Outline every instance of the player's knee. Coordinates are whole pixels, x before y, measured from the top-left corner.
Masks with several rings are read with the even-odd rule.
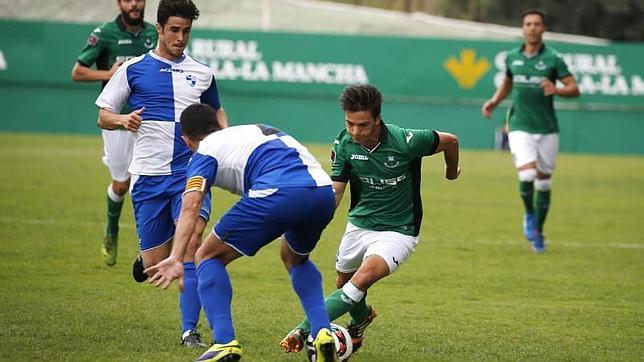
[[[127,182],[121,182],[113,181],[112,184],[112,188],[114,192],[115,193],[119,196],[121,196],[125,195],[128,191],[129,187],[129,183]]]
[[[546,178],[548,179],[536,179],[534,182],[534,188],[538,191],[547,191],[551,189],[552,183],[552,179],[550,178]]]
[[[195,252],[194,257],[195,263],[197,266],[201,264],[204,261],[212,257],[211,255],[204,250],[204,248],[198,248]]]
[[[518,175],[519,181],[524,182],[531,182],[535,180],[537,175],[537,170],[534,168],[529,168],[527,169],[523,169],[518,171]]]
[[[301,255],[293,254],[282,258],[283,263],[288,272],[289,271],[294,267],[298,265],[300,265],[304,263],[309,259],[307,255]]]

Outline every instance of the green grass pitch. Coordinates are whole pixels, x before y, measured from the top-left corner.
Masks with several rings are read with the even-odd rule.
[[[376,284],[369,293],[369,301],[381,314],[367,332],[363,349],[351,361],[509,360],[644,360],[644,158],[561,154],[554,182],[551,212],[547,221],[548,251],[543,255],[533,255],[521,232],[521,207],[515,174],[508,153],[466,151],[460,156],[463,172],[458,182],[445,181],[441,156],[427,158],[423,165],[423,195],[425,212],[421,241],[413,257],[394,275]],[[99,361],[189,361],[201,353],[180,348],[177,287],[164,291],[135,283],[130,276],[131,261],[138,252],[129,197],[123,212],[118,264],[111,269],[102,264],[99,248],[102,235],[108,172],[100,161],[102,145],[99,137],[0,134],[0,360]],[[241,258],[229,267],[234,288],[233,311],[237,335],[244,348],[245,361],[305,361],[305,354],[285,355],[276,344],[303,316],[278,255],[278,244],[274,242],[253,258]],[[334,254],[346,221],[348,194],[312,256],[324,275],[325,294],[334,288]],[[220,215],[237,197],[218,190],[213,195],[213,220]],[[311,145],[312,150],[328,170],[328,145]],[[200,331],[210,340],[206,318],[202,316]]]

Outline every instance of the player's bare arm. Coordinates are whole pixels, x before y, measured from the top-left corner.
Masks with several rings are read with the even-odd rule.
[[[435,153],[443,152],[445,164],[445,177],[449,180],[455,180],[460,174],[461,170],[459,164],[459,142],[457,136],[449,133],[441,132],[437,132],[439,136],[439,142]]]
[[[123,62],[121,61],[113,64],[109,70],[99,70],[88,67],[82,64],[77,62],[72,69],[72,80],[76,81],[85,82],[104,81],[108,81],[116,71]]]
[[[545,96],[554,95],[569,98],[579,97],[580,93],[574,76],[570,75],[560,80],[565,85],[559,89],[554,83],[547,79],[542,82],[541,86],[543,89]]]
[[[340,203],[346,188],[347,183],[335,181],[333,181],[332,184],[333,190],[334,188],[336,203],[336,208],[338,207]]]
[[[227,114],[223,107],[220,107],[220,108],[216,110],[217,118],[222,129],[228,127],[228,119]]]
[[[122,127],[129,131],[136,132],[141,127],[142,117],[140,114],[145,110],[145,106],[141,108],[133,111],[131,113],[122,115],[103,108],[99,110],[98,126],[103,129],[112,130]]]
[[[150,275],[149,282],[157,287],[167,289],[174,279],[179,279],[179,289],[183,290],[183,259],[191,237],[196,227],[199,217],[199,213],[204,197],[202,192],[194,190],[183,194],[182,206],[174,237],[172,251],[168,257],[156,265],[150,267],[145,270],[146,274]]]
[[[497,89],[492,98],[485,102],[482,107],[481,111],[482,115],[486,118],[490,118],[493,111],[512,91],[512,78],[506,76],[498,89]]]

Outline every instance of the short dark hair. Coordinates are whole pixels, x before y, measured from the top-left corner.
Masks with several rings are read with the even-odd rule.
[[[176,16],[193,21],[198,19],[200,12],[192,0],[161,0],[158,5],[157,18],[157,22],[163,27],[171,16]]]
[[[539,15],[541,18],[544,25],[545,25],[546,21],[545,20],[545,16],[543,12],[537,9],[528,9],[523,12],[521,17],[522,21],[522,23],[526,16],[531,15]]]
[[[200,140],[212,133],[221,129],[216,111],[210,106],[206,104],[196,103],[189,106],[181,113],[180,120],[183,135],[195,141]]]
[[[380,117],[382,100],[382,96],[379,90],[374,86],[367,84],[353,84],[355,85],[350,85],[344,88],[339,98],[341,104],[341,108],[346,112],[354,112],[369,111],[374,118]]]

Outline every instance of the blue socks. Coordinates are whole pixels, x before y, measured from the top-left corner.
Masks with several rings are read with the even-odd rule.
[[[232,287],[229,276],[223,263],[214,259],[209,259],[202,262],[197,269],[198,287],[199,297],[200,297],[210,325],[213,332],[213,342],[219,344],[227,343],[235,339],[235,336],[231,313],[231,303],[233,294]]]
[[[315,337],[321,328],[330,328],[330,322],[327,312],[325,308],[321,274],[313,262],[306,260],[306,261],[291,268],[289,272],[291,279],[292,285],[300,300],[307,317],[311,325],[311,335]]]
[[[198,324],[201,307],[201,303],[199,297],[197,287],[197,280],[194,262],[186,262],[183,264],[184,268],[184,292],[179,294],[179,302],[181,314],[182,328],[182,333],[188,330],[194,330]]]

